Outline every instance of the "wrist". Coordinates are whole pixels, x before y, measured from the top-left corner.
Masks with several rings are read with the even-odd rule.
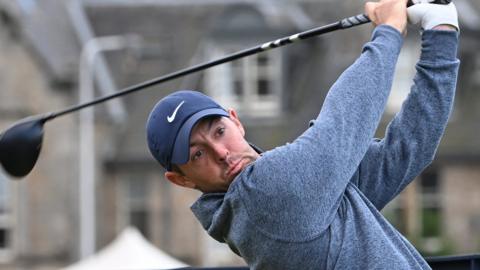
[[[388,21],[384,23],[384,24],[389,26],[395,29],[401,33],[403,34],[405,32],[406,28],[406,21],[405,23],[396,21]]]
[[[440,24],[442,25],[438,25],[432,28],[434,30],[439,30],[454,31],[458,31],[456,27],[452,25],[446,24]]]

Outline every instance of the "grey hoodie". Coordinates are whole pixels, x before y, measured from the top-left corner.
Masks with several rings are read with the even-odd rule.
[[[361,56],[343,73],[329,91],[322,108],[313,125],[293,142],[264,153],[237,176],[226,193],[203,194],[192,206],[192,210],[207,232],[218,241],[227,243],[233,251],[245,259],[251,269],[430,269],[416,249],[378,212],[388,203],[432,161],[451,112],[459,63],[456,57],[458,33],[448,31],[425,31],[422,35],[422,51],[411,91],[401,110],[390,123],[382,140],[373,138],[385,107],[392,83],[395,66],[403,41],[402,35],[391,26],[381,25],[374,30],[371,41],[364,46]]]

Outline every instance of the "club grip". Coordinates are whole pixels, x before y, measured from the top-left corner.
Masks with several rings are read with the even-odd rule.
[[[425,3],[438,4],[446,5],[452,2],[452,0],[409,0],[407,3],[407,7],[409,7],[415,4]]]

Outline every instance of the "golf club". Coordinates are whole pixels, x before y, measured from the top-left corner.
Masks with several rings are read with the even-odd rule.
[[[370,22],[370,19],[364,14],[354,16],[343,19],[336,22],[272,41],[228,55],[222,58],[193,66],[128,87],[113,94],[101,97],[85,103],[76,105],[56,112],[52,112],[37,116],[29,117],[19,121],[13,125],[0,135],[0,162],[7,173],[15,177],[24,177],[32,170],[37,160],[41,150],[43,135],[43,127],[46,122],[63,115],[67,114],[122,96],[174,79],[202,70],[224,63],[262,52],[271,49],[280,47],[291,43],[327,33],[360,25]],[[406,6],[422,3],[449,4],[452,0],[410,0]]]

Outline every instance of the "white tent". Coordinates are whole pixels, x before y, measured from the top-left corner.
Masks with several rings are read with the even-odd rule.
[[[146,240],[136,228],[130,227],[124,230],[115,240],[97,253],[64,269],[65,270],[120,270],[167,269],[187,267],[185,263],[179,261],[160,250]]]

